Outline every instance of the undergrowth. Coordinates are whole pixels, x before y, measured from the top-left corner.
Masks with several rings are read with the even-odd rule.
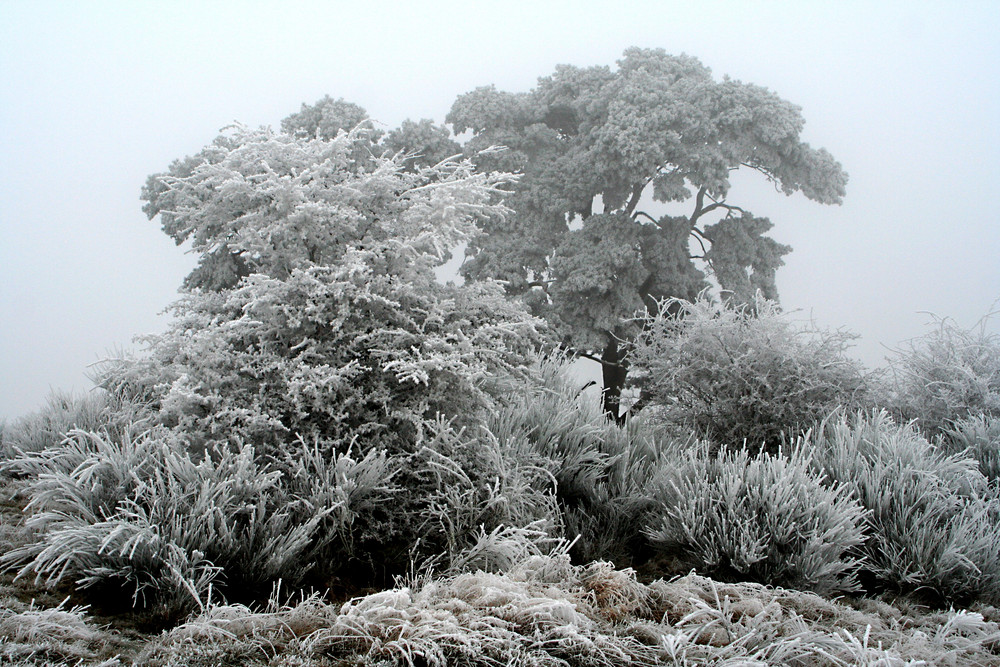
[[[1000,501],[996,484],[989,484],[978,468],[978,462],[962,453],[946,453],[929,441],[912,425],[897,425],[886,412],[834,416],[811,433],[804,444],[814,452],[813,464],[816,470],[848,488],[866,510],[866,538],[858,554],[864,558],[864,570],[875,582],[898,590],[923,592],[936,602],[963,603],[976,598],[992,601],[1000,600]]]
[[[1000,627],[979,613],[965,611],[913,616],[897,613],[883,605],[864,603],[857,609],[810,594],[752,584],[724,584],[696,575],[641,584],[631,570],[617,570],[605,561],[573,566],[566,555],[555,554],[524,557],[503,574],[480,571],[445,574],[349,601],[341,606],[330,605],[315,595],[285,606],[275,601],[260,612],[239,605],[215,606],[153,643],[141,659],[148,665],[275,664],[316,665],[607,665],[837,665],[996,664]]]

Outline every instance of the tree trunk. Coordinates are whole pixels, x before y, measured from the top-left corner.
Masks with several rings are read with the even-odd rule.
[[[607,418],[620,426],[625,424],[625,415],[620,413],[620,399],[627,375],[627,368],[623,361],[623,355],[616,340],[611,338],[604,350],[602,357],[602,372],[603,380],[602,407]]]

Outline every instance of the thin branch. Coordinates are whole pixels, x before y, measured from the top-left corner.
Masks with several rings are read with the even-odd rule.
[[[640,216],[647,218],[649,221],[658,226],[660,226],[658,221],[646,212],[642,211],[637,211],[632,215],[633,219],[634,219]]]
[[[705,207],[701,212],[702,214],[707,213],[720,208],[727,210],[731,215],[734,210],[742,214],[746,211],[740,207],[726,204],[722,201],[718,201]]]
[[[704,240],[710,240],[705,235],[703,231],[694,226],[691,230],[691,235],[696,239],[700,246],[702,250],[703,254],[707,254],[707,249],[705,245]]]
[[[617,368],[624,368],[625,366],[620,363],[614,363],[606,361],[590,353],[573,350],[573,352],[576,356],[597,362],[605,366]]]

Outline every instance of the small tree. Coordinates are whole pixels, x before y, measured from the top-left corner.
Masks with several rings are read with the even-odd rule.
[[[623,345],[639,332],[632,314],[670,296],[693,299],[705,286],[705,269],[741,302],[751,300],[758,289],[769,299],[776,299],[775,272],[790,249],[765,235],[772,224],[729,201],[730,173],[742,167],[758,172],[786,194],[798,192],[821,204],[841,203],[848,177],[831,155],[800,140],[804,122],[799,108],[764,88],[729,79],[714,80],[709,69],[692,56],[668,56],[663,50],[628,49],[615,72],[607,67],[581,68],[563,65],[527,93],[506,93],[487,86],[458,97],[447,118],[456,133],[473,133],[465,148],[480,166],[525,174],[508,202],[516,215],[487,222],[486,235],[473,241],[461,271],[469,278],[491,277],[505,281],[508,293],[523,297],[553,325],[563,343],[602,363],[604,370],[604,406],[608,416],[620,421],[619,395],[627,377]],[[672,215],[643,210],[650,196],[659,203],[689,203],[688,215]],[[493,145],[509,147],[506,152],[478,153]],[[693,258],[688,245],[693,238],[701,250]]]
[[[297,437],[342,448],[356,438],[395,450],[411,448],[425,420],[443,416],[465,421],[490,400],[495,376],[519,367],[539,341],[535,320],[517,305],[505,300],[497,284],[443,285],[436,283],[433,268],[447,259],[450,248],[474,238],[481,223],[508,213],[499,202],[512,178],[507,173],[477,174],[469,161],[407,166],[405,154],[379,156],[371,133],[362,126],[325,140],[233,127],[195,157],[176,162],[167,173],[151,176],[144,191],[149,216],[159,214],[165,231],[179,242],[190,241],[200,263],[186,281],[188,289],[174,308],[177,318],[165,335],[149,338],[150,356],[108,377],[108,383],[141,385],[155,399],[161,420],[205,441],[244,440],[273,447]]]

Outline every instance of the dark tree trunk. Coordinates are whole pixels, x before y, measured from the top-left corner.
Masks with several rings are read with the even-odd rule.
[[[625,424],[625,415],[620,412],[620,399],[627,375],[627,368],[623,360],[623,355],[616,340],[611,338],[605,348],[602,357],[602,372],[603,380],[602,407],[608,419],[621,426]]]

